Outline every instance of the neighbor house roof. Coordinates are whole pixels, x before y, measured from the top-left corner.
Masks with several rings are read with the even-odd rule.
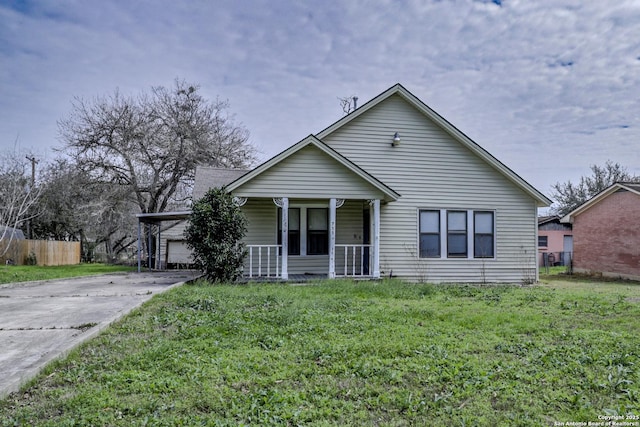
[[[15,240],[25,240],[25,236],[22,230],[16,228],[10,227],[4,225],[0,225],[0,239],[5,238]]]
[[[359,177],[384,194],[386,200],[396,201],[401,195],[345,157],[312,135],[309,136],[277,155],[268,160],[228,185],[227,190],[232,191],[238,188],[245,183],[253,179],[261,174],[307,146],[314,146],[332,158]]]
[[[553,202],[509,168],[498,160],[445,119],[410,92],[400,84],[398,83],[379,95],[315,135],[321,140],[346,124],[355,119],[393,95],[398,95],[432,121],[464,146],[483,160],[534,199],[539,207],[547,207]]]
[[[553,215],[549,216],[539,216],[538,219],[538,225],[542,225],[548,223],[556,221],[560,221],[561,217],[557,215]]]
[[[561,222],[568,222],[573,223],[575,217],[598,203],[612,194],[621,190],[625,191],[629,191],[640,196],[640,183],[618,182],[613,184],[596,195],[566,215],[561,220]]]

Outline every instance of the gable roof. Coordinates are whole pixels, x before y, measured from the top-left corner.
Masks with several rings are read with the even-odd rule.
[[[621,190],[629,191],[640,196],[640,183],[616,182],[593,197],[566,215],[561,220],[561,222],[568,222],[573,223],[575,216],[579,215],[604,199],[613,194]]]
[[[534,199],[539,207],[547,207],[553,202],[509,168],[476,143],[401,85],[398,83],[318,133],[315,136],[321,140],[335,131],[368,111],[385,100],[394,95],[398,95],[407,102],[423,114],[473,153],[479,157]]]
[[[560,216],[556,215],[553,215],[549,216],[539,216],[538,219],[538,224],[539,226],[547,223],[556,222],[560,222]]]
[[[384,194],[386,201],[396,201],[401,195],[345,157],[321,141],[313,135],[308,136],[279,154],[273,157],[231,183],[227,187],[228,191],[233,191],[289,157],[308,146],[313,146],[335,160],[340,164],[372,186]]]

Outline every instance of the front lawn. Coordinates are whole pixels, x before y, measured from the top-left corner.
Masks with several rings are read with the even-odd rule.
[[[30,386],[0,402],[1,425],[332,425],[437,426],[502,425],[535,426],[572,422],[598,422],[607,416],[621,415],[640,416],[640,286],[636,283],[606,283],[584,290],[579,283],[549,282],[535,288],[414,285],[394,281],[370,282],[328,281],[307,286],[278,285],[214,286],[185,285],[158,296],[74,352],[67,359],[50,365]]]
[[[54,266],[31,266],[25,265],[21,266],[9,265],[4,265],[0,266],[0,284],[42,280],[48,280],[73,277],[93,275],[117,272],[127,272],[136,271],[135,267],[101,264],[80,264],[76,265]]]

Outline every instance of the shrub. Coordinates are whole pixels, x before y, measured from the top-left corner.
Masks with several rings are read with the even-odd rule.
[[[25,257],[25,265],[33,266],[37,265],[37,258],[36,254],[33,251],[29,251],[31,252]]]
[[[233,196],[223,188],[212,188],[203,197],[194,203],[189,223],[185,231],[185,235],[188,247],[192,249],[194,263],[197,268],[202,271],[209,280],[215,282],[235,281],[242,275],[242,267],[246,252],[245,246],[241,241],[246,232],[246,219],[238,206],[234,203]]]

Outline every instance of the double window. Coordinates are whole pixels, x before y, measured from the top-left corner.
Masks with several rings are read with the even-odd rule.
[[[473,258],[495,258],[495,240],[494,211],[453,210],[419,210],[419,256],[423,258],[441,258],[445,256],[449,258],[470,258],[472,253]]]
[[[289,208],[288,238],[288,255],[327,255],[329,247],[328,218],[328,208]],[[278,227],[277,240],[278,244],[282,244],[282,211],[279,207],[277,217]]]

